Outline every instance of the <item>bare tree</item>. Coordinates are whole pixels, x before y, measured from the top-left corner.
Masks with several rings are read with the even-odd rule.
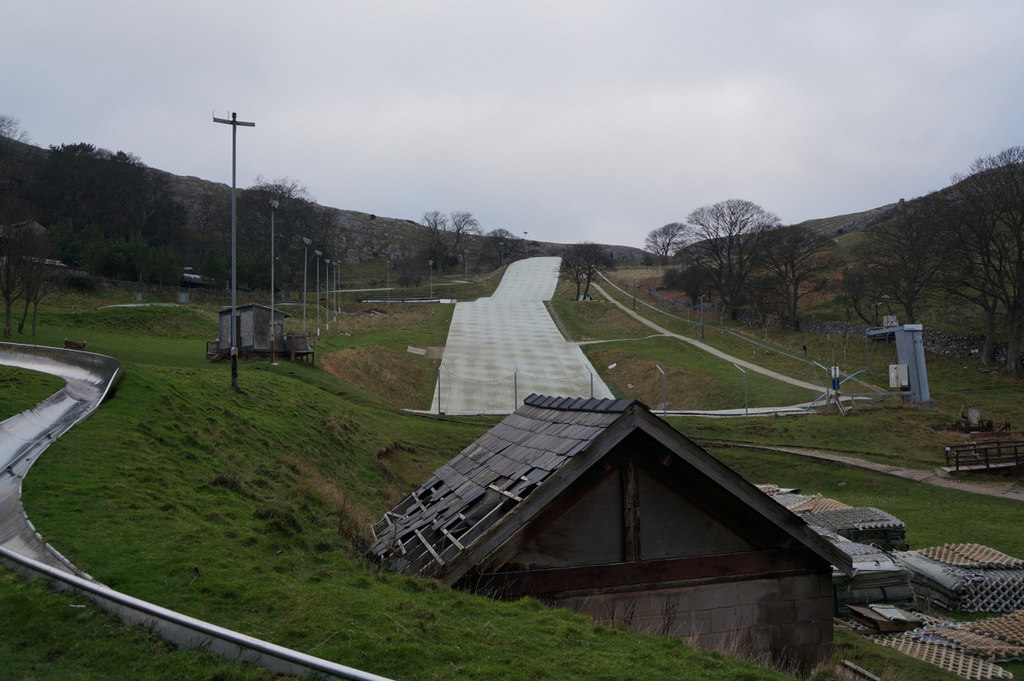
[[[26,270],[32,256],[31,249],[32,238],[31,234],[35,226],[32,222],[19,222],[17,223],[0,223],[0,296],[4,304],[4,316],[3,337],[10,337],[12,332],[12,309],[15,302],[25,294]]]
[[[731,199],[713,205],[699,208],[689,214],[687,221],[692,228],[697,241],[685,250],[686,257],[708,275],[712,287],[718,294],[724,307],[733,315],[744,300],[744,288],[750,275],[758,264],[766,233],[779,225],[779,218],[751,201]]]
[[[957,209],[947,212],[954,218],[953,251],[957,257],[960,281],[969,293],[967,297],[984,309],[988,318],[988,334],[995,334],[996,309],[1000,310],[1005,319],[1008,347],[1006,369],[1016,375],[1024,374],[1024,367],[1021,362],[1022,336],[1024,332],[1024,146],[1009,147],[995,155],[978,158],[972,165],[968,176],[954,177],[953,199]]]
[[[461,257],[466,274],[468,275],[468,247],[470,235],[478,235],[482,232],[479,223],[471,213],[463,211],[455,211],[450,214],[449,223],[451,234],[451,251],[457,254]]]
[[[614,268],[614,262],[606,250],[598,244],[587,242],[583,242],[566,247],[562,255],[561,270],[561,277],[576,285],[576,296],[577,300],[588,299],[590,285],[601,268],[610,269]]]
[[[830,266],[830,259],[825,252],[833,243],[827,236],[804,225],[795,225],[780,228],[767,233],[761,259],[767,275],[767,283],[777,299],[782,300],[784,313],[795,327],[799,329],[799,301],[815,277]]]
[[[449,229],[450,225],[448,217],[439,211],[435,210],[424,213],[422,221],[422,235],[427,257],[435,263],[440,273],[443,269],[445,260],[449,252]]]
[[[655,229],[648,233],[645,242],[645,249],[659,257],[661,264],[667,264],[674,253],[687,242],[687,228],[685,224],[677,222],[672,222]]]
[[[934,295],[947,266],[946,251],[942,242],[943,234],[930,201],[920,200],[909,203],[901,199],[895,216],[889,221],[870,229],[870,240],[866,248],[865,259],[869,266],[868,276],[872,278],[879,293],[888,296],[903,307],[907,323],[915,323],[920,305]]]
[[[0,137],[9,139],[23,143],[30,143],[29,135],[21,128],[19,120],[12,116],[5,114],[0,114]]]
[[[22,334],[31,308],[31,337],[36,335],[38,305],[53,290],[56,265],[50,258],[53,254],[53,246],[45,230],[34,228],[26,231],[24,252],[32,254],[25,259],[23,273],[23,282],[24,306],[22,316],[18,325],[18,334]]]

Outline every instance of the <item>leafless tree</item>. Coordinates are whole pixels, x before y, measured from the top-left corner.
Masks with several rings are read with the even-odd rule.
[[[922,199],[912,202],[900,201],[896,214],[892,219],[869,230],[869,238],[864,257],[869,266],[868,276],[873,279],[875,289],[903,307],[907,323],[916,323],[920,305],[934,295],[947,266],[946,250],[943,244],[943,232],[933,209],[934,204],[930,201]]]
[[[672,222],[655,229],[648,233],[645,242],[645,249],[660,259],[661,264],[667,264],[674,253],[686,243],[688,230],[685,224],[677,222]]]
[[[450,213],[449,222],[451,234],[451,251],[457,254],[462,259],[464,269],[468,275],[468,248],[470,235],[480,235],[481,229],[478,221],[470,212],[460,211]]]
[[[758,264],[766,233],[778,226],[780,220],[774,214],[749,201],[737,199],[731,199],[709,206],[700,207],[689,214],[687,221],[693,230],[696,242],[687,247],[685,255],[689,261],[707,273],[712,287],[718,294],[724,307],[732,314],[743,303],[745,287],[748,279]]]
[[[12,332],[12,311],[14,303],[25,294],[26,277],[32,253],[34,223],[25,222],[0,223],[0,296],[4,304],[4,318],[3,335],[8,338]]]
[[[19,120],[12,116],[5,114],[0,114],[0,137],[9,139],[23,143],[30,143],[29,135],[21,128]]]
[[[445,260],[449,252],[449,229],[450,225],[448,217],[439,211],[435,210],[424,213],[422,221],[423,228],[422,234],[427,257],[435,263],[439,272],[443,270]]]
[[[422,221],[423,248],[428,258],[434,262],[439,273],[447,267],[456,265],[460,256],[463,260],[463,264],[468,268],[468,248],[469,236],[480,234],[481,229],[478,221],[471,213],[463,211],[455,211],[447,215],[435,210],[424,213]]]
[[[583,242],[566,247],[562,255],[561,270],[562,278],[576,285],[576,297],[578,299],[588,299],[590,285],[600,268],[609,269],[614,268],[614,262],[606,250],[598,244],[587,242]]]
[[[955,209],[947,212],[953,219],[953,252],[957,257],[956,268],[967,297],[984,309],[988,318],[988,334],[994,336],[997,309],[1004,316],[1008,345],[1006,369],[1017,375],[1024,374],[1024,366],[1021,362],[1022,336],[1024,332],[1024,146],[1009,147],[997,154],[979,158],[973,163],[968,176],[955,176],[952,192]]]
[[[830,259],[826,252],[833,242],[825,235],[804,225],[795,225],[780,228],[767,233],[761,259],[767,276],[767,282],[776,299],[781,300],[784,314],[799,329],[799,301],[816,277],[830,266]]]
[[[24,261],[23,282],[24,308],[18,327],[18,334],[22,334],[31,309],[31,337],[36,335],[38,305],[53,290],[57,273],[57,264],[52,260],[53,246],[45,230],[34,228],[26,231],[24,251],[32,254]]]

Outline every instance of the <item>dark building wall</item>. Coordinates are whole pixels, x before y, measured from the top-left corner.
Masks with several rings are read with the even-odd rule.
[[[698,648],[721,650],[733,655],[809,670],[831,653],[833,636],[833,611],[831,573],[820,573],[744,580],[721,583],[687,585],[633,592],[579,594],[546,600],[553,605],[588,614],[598,621],[609,626],[624,626],[634,631],[669,637],[679,637]]]

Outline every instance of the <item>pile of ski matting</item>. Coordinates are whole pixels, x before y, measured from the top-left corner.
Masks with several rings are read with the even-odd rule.
[[[950,544],[913,551],[895,553],[896,560],[911,573],[910,579],[920,604],[934,606],[948,611],[1009,613],[1024,609],[1024,561],[982,545],[966,543],[962,544]]]
[[[996,664],[1002,662],[1024,660],[1024,610],[990,619],[970,622],[956,622],[923,615],[924,625],[912,630],[889,636],[880,636],[873,639],[876,643],[893,648],[913,657],[932,663],[967,679],[1012,679],[1012,674]]]
[[[834,569],[832,574],[836,613],[841,616],[849,615],[849,605],[865,605],[871,603],[914,604],[914,594],[909,578],[909,572],[885,550],[894,541],[897,546],[905,547],[905,524],[897,518],[876,508],[855,508],[818,494],[805,495],[794,489],[781,489],[775,485],[759,485],[760,489],[778,503],[803,518],[812,528],[850,556],[855,570],[852,577]],[[861,542],[849,537],[866,537],[881,541]]]

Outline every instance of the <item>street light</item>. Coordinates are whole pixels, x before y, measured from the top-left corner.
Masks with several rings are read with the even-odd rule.
[[[389,256],[386,261],[386,304],[390,306],[390,270],[391,260]]]
[[[270,306],[271,310],[270,319],[270,361],[272,365],[276,363],[274,349],[276,327],[275,322],[275,271],[276,267],[275,258],[275,246],[274,223],[275,212],[279,205],[277,200],[269,199],[271,240],[270,249],[271,272],[270,297]]]
[[[699,306],[700,314],[699,318],[700,338],[701,342],[705,340],[704,325],[704,296],[702,293],[699,297]]]
[[[319,272],[320,256],[322,255],[322,251],[318,250],[314,250],[316,261],[315,270],[316,268],[316,279],[315,294],[317,298],[316,303],[316,334],[319,339],[320,333],[319,306],[319,295],[320,297],[319,286],[320,281]]]
[[[433,293],[432,276],[434,261],[429,259],[429,270],[430,292],[430,298],[433,299]]]
[[[334,266],[334,310],[333,308],[335,322],[336,321],[340,306],[339,304],[340,288],[340,266],[341,262],[337,260],[333,262]]]
[[[232,112],[230,120],[213,117],[213,122],[232,125],[232,181],[231,204],[231,294],[232,298],[230,330],[231,362],[231,386],[234,391],[239,392],[238,383],[238,369],[237,365],[238,343],[236,324],[237,304],[236,226],[236,139],[238,126],[254,127],[256,123],[238,121],[236,113]]]

